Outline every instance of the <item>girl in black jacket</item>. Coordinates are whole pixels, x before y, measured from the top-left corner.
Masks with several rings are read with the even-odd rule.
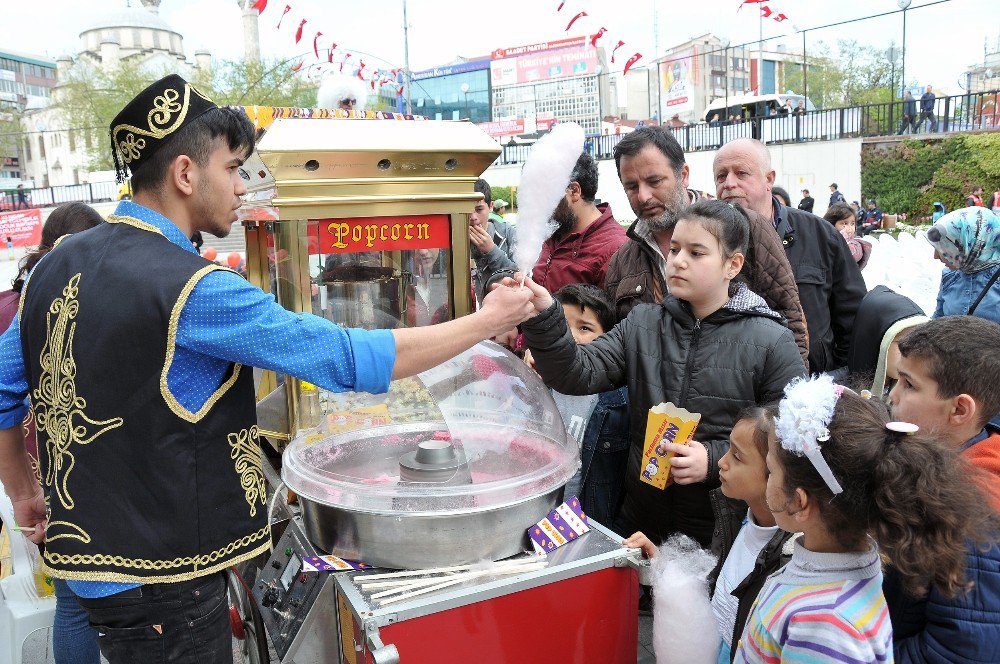
[[[638,305],[619,324],[587,346],[575,345],[559,306],[544,289],[526,280],[535,293],[534,304],[540,313],[521,326],[539,372],[546,384],[566,394],[594,394],[627,385],[631,407],[631,439],[623,508],[613,528],[620,533],[644,532],[656,543],[679,531],[708,546],[712,538],[714,519],[708,492],[719,486],[718,462],[728,449],[728,437],[741,409],[778,399],[786,383],[805,371],[791,332],[763,300],[736,279],[742,269],[749,239],[749,221],[744,210],[720,201],[700,201],[686,209],[674,229],[667,258],[668,295],[662,303]],[[664,401],[702,415],[693,444],[668,448],[677,455],[670,460],[674,482],[662,490],[640,480],[648,409]]]

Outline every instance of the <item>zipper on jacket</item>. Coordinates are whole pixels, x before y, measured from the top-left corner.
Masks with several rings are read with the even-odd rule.
[[[688,357],[685,366],[685,370],[680,397],[680,402],[677,407],[685,407],[690,381],[693,360],[696,348],[700,338],[701,328],[701,319],[696,319],[692,334],[691,342],[689,346]]]

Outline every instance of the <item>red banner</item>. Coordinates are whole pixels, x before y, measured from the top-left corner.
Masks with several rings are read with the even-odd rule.
[[[6,244],[9,239],[15,247],[34,247],[41,243],[42,222],[40,209],[27,209],[0,213],[0,240]]]
[[[450,248],[450,227],[448,214],[433,215],[416,215],[400,217],[368,217],[345,219],[326,219],[318,221],[319,241],[319,253],[327,254],[418,249],[427,248]]]
[[[517,135],[525,133],[525,124],[524,119],[514,119],[510,120],[501,120],[479,123],[476,125],[492,137],[498,137],[512,135]]]

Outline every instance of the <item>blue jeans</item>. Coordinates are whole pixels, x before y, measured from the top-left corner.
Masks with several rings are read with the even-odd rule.
[[[78,603],[77,597],[68,587],[66,581],[59,579],[54,579],[56,602],[56,608],[53,629],[53,645],[55,664],[99,664],[100,655],[96,631],[90,626],[87,614]]]

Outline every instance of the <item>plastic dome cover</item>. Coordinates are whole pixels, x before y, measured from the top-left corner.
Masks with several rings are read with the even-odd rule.
[[[483,342],[456,357],[414,377],[393,381],[387,394],[326,393],[325,418],[316,431],[295,439],[284,452],[282,476],[288,487],[308,500],[349,510],[373,513],[457,513],[504,507],[551,492],[564,484],[578,469],[579,447],[568,435],[552,397],[537,374],[507,350],[493,342]]]

